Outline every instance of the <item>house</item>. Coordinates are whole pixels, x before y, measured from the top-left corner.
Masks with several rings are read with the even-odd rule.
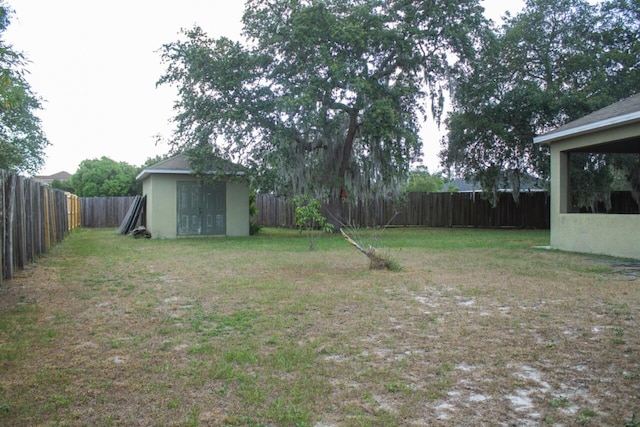
[[[173,238],[185,236],[249,236],[249,197],[248,182],[245,171],[233,163],[218,159],[217,167],[225,170],[210,171],[217,177],[215,183],[206,183],[194,174],[185,155],[179,154],[145,169],[138,174],[137,179],[142,181],[143,193],[146,197],[146,228],[154,238]]]
[[[71,174],[65,171],[62,171],[55,174],[46,176],[38,175],[40,176],[34,176],[33,179],[34,181],[45,185],[49,185],[55,180],[62,182],[67,181],[71,178]]]
[[[640,214],[600,214],[572,212],[569,199],[571,186],[569,160],[572,153],[627,153],[640,155],[640,93],[537,137],[533,142],[549,145],[551,152],[551,196],[550,200],[551,248],[569,251],[599,254],[621,257],[640,259]]]

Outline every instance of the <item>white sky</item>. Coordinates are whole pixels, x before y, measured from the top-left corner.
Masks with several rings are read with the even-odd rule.
[[[29,61],[27,79],[33,91],[45,100],[43,110],[37,113],[41,120],[43,129],[51,144],[46,151],[46,162],[39,175],[50,175],[62,171],[74,173],[82,160],[105,157],[139,166],[148,158],[168,152],[167,144],[156,145],[156,134],[167,140],[171,134],[172,105],[176,98],[175,89],[165,86],[156,88],[155,83],[165,73],[158,51],[162,45],[178,40],[180,29],[199,25],[212,37],[225,36],[239,40],[244,2],[239,0],[115,0],[108,1],[66,0],[49,1],[38,0],[4,0],[16,12],[3,38],[16,50],[23,52]],[[432,120],[424,128],[424,162],[432,173],[439,168],[438,152],[443,129],[438,130]],[[523,5],[523,0],[482,0],[488,16],[497,20],[507,8],[516,13]]]

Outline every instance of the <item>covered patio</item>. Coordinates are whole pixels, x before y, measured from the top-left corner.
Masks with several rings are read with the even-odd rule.
[[[640,93],[537,137],[533,142],[549,145],[551,152],[551,196],[550,205],[551,247],[555,249],[620,257],[640,259],[640,216],[637,212],[617,213],[582,213],[571,207],[570,199],[571,190],[570,167],[570,158],[575,153],[620,154],[635,155],[640,163]]]

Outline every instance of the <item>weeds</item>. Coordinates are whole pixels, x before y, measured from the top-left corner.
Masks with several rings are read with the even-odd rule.
[[[550,405],[555,408],[565,408],[570,406],[571,404],[570,400],[566,397],[565,396],[561,396],[557,398],[550,401]]]
[[[582,425],[586,425],[590,423],[594,417],[598,415],[595,411],[590,409],[586,409],[581,412],[577,420],[578,424]]]
[[[635,412],[632,415],[631,419],[625,423],[625,427],[640,427],[640,419],[637,418]]]

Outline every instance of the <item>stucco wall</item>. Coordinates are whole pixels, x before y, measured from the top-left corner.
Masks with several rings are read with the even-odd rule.
[[[153,174],[143,180],[143,194],[147,195],[146,215],[147,219],[147,228],[151,233],[153,238],[177,238],[177,181],[196,181],[197,179],[191,175],[185,174]],[[226,190],[226,236],[249,236],[249,199],[248,184],[244,182],[228,182]]]
[[[193,176],[187,175],[169,175],[155,174],[150,176],[143,181],[143,193],[147,195],[147,228],[151,233],[153,238],[177,238],[177,181],[183,181],[196,180]]]
[[[640,259],[640,215],[581,214],[567,213],[569,214],[559,214],[552,217],[551,226],[551,248],[575,252],[600,254],[619,257]]]
[[[550,217],[551,227],[551,248],[576,252],[589,253],[640,259],[640,215],[585,214],[569,213],[569,194],[570,188],[568,151],[612,141],[624,140],[638,134],[638,124],[609,129],[585,135],[580,135],[551,143],[551,213]]]
[[[231,182],[227,182],[226,197],[226,218],[227,236],[249,236],[249,191],[247,182]]]

